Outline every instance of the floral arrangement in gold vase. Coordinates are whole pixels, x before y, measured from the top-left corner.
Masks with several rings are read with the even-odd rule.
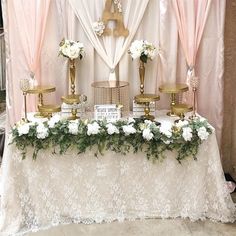
[[[144,82],[145,72],[145,68],[144,64],[147,63],[148,60],[153,60],[157,54],[157,50],[155,46],[151,43],[145,40],[135,40],[131,45],[128,51],[128,52],[131,56],[133,60],[138,59],[140,60],[139,68],[140,82],[140,93],[143,94],[144,92]]]
[[[84,46],[81,42],[77,41],[70,40],[66,39],[63,39],[60,44],[59,51],[59,55],[61,55],[69,59],[69,76],[71,84],[71,94],[74,95],[75,93],[75,60],[79,58],[81,60],[84,56]]]

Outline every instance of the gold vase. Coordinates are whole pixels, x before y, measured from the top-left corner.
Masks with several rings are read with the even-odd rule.
[[[145,70],[144,62],[140,60],[139,70],[140,82],[140,93],[143,94],[144,92],[144,84]]]
[[[69,76],[71,84],[71,94],[74,95],[75,93],[75,60],[69,59]]]

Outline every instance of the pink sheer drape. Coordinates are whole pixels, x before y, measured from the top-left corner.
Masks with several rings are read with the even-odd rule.
[[[40,84],[41,80],[40,75],[40,59],[46,25],[49,8],[51,0],[36,0],[32,1],[26,0],[18,0],[16,1],[8,1],[9,6],[9,11],[15,19],[15,21],[18,27],[18,32],[20,39],[20,44],[21,44],[29,72],[29,77],[36,80],[36,84]],[[28,106],[28,110],[34,110],[35,106],[35,99],[29,99]]]
[[[189,85],[191,76],[195,76],[195,67],[197,54],[203,33],[205,25],[209,11],[212,0],[172,0],[173,9],[176,15],[179,36],[188,67],[187,78],[187,84]],[[191,101],[192,100],[191,96],[186,96],[189,97],[185,100]]]

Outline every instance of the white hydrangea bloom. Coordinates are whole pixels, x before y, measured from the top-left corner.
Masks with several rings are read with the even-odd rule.
[[[43,123],[39,123],[36,129],[37,134],[37,138],[39,139],[43,139],[47,137],[49,135],[48,130],[48,129]]]
[[[172,136],[172,131],[171,127],[172,129],[172,124],[169,122],[162,122],[160,128],[160,132],[165,135],[169,138]]]
[[[19,136],[21,136],[25,134],[28,134],[30,129],[30,123],[26,123],[19,125],[17,128],[17,129]]]
[[[122,126],[123,131],[125,134],[126,135],[132,134],[136,133],[136,129],[134,128],[132,124],[128,125],[126,125]]]
[[[206,140],[208,138],[209,134],[206,129],[205,127],[202,127],[198,129],[198,133],[197,133],[199,138],[202,140]]]
[[[95,123],[89,124],[87,126],[87,135],[90,135],[88,136],[98,134],[100,130],[100,127],[98,123],[97,122],[93,122]]]
[[[70,133],[74,135],[77,135],[79,130],[78,127],[78,122],[73,122],[71,121],[68,126],[69,132]]]
[[[54,128],[56,123],[58,123],[60,120],[60,115],[56,114],[57,115],[52,116],[48,122],[49,129],[50,128]]]
[[[145,140],[150,141],[153,137],[154,135],[149,128],[145,128],[143,131],[142,135],[144,139],[147,139]]]
[[[135,40],[131,45],[129,50],[132,58],[135,59],[139,58],[141,56],[143,49],[143,40]]]
[[[113,133],[119,134],[119,132],[118,128],[114,125],[110,123],[106,125],[108,135],[109,134],[110,135],[115,134]]]
[[[182,135],[185,141],[191,141],[192,137],[192,129],[189,127],[185,127],[184,126]]]

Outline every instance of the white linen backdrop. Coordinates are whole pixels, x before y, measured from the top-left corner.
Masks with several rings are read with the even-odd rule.
[[[55,94],[45,96],[45,102],[61,103],[61,96],[67,93],[68,89],[67,80],[67,62],[65,58],[58,57],[58,45],[63,37],[71,37],[84,43],[86,52],[86,57],[77,64],[77,88],[78,92],[88,95],[88,103],[93,104],[93,90],[90,84],[95,81],[108,80],[110,69],[94,48],[75,13],[77,13],[73,7],[73,1],[59,0],[51,0],[43,47],[41,57],[41,73],[43,85],[55,85],[57,89]],[[175,16],[171,4],[171,0],[149,0],[146,10],[135,35],[132,39],[145,39],[162,48],[162,59],[159,58],[147,63],[146,67],[145,84],[145,88],[146,92],[151,93],[158,92],[159,85],[163,82],[186,82],[186,64],[178,38],[178,33]],[[216,130],[219,141],[222,125],[222,91],[223,59],[224,51],[223,42],[224,22],[225,0],[213,0],[198,53],[198,58],[196,66],[196,71],[200,80],[200,84],[198,94],[198,112],[203,116],[207,117]],[[7,12],[7,4],[9,0],[2,0],[3,7],[6,38],[7,56],[7,100],[12,100],[14,92],[20,94],[19,86],[15,86],[13,91],[12,83],[19,83],[19,79],[23,77],[27,77],[27,63],[18,40],[19,29],[11,12]],[[130,104],[132,104],[133,96],[139,93],[138,61],[132,61],[128,53],[124,53],[118,65],[117,74],[120,80],[128,81],[130,84]],[[9,123],[11,124],[20,119],[20,114],[23,100],[19,99],[8,106]],[[96,9],[92,9],[94,16],[102,16],[102,6],[104,6],[104,0],[96,0]],[[169,96],[161,94],[161,99],[157,104],[157,108],[167,108],[169,104]],[[125,23],[129,24],[126,8],[129,4],[127,0],[127,4],[123,3],[123,12]],[[69,27],[72,32],[68,35]],[[82,3],[82,0],[77,0],[76,2]],[[130,14],[136,14],[132,10]],[[94,21],[99,20],[96,17]],[[128,29],[132,32],[133,29]]]

